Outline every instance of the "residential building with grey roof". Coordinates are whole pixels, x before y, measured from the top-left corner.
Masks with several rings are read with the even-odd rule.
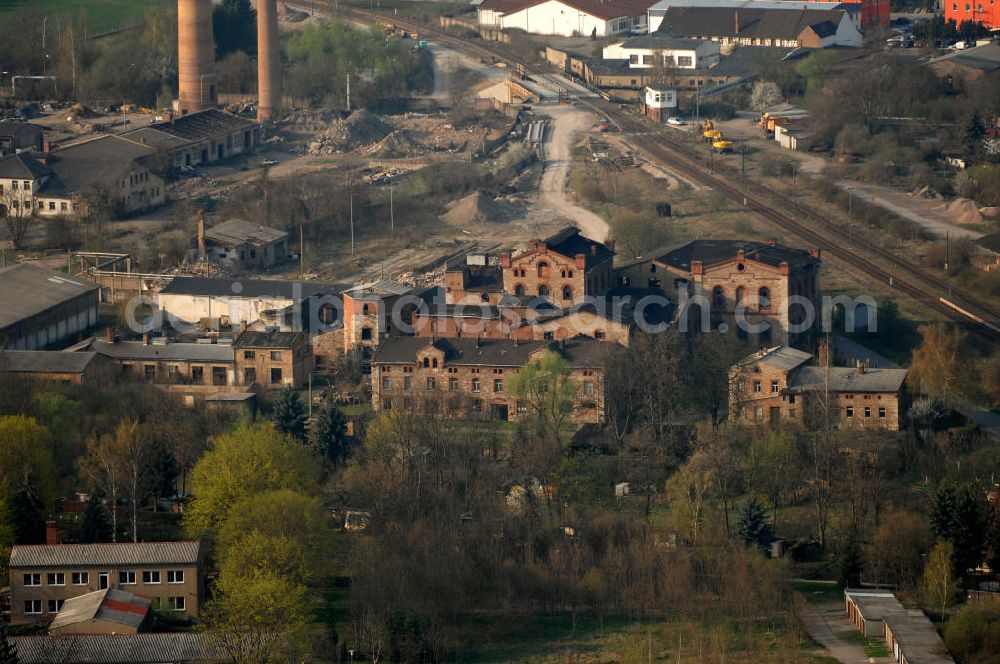
[[[908,401],[905,385],[907,370],[900,368],[877,368],[858,363],[854,366],[813,366],[811,353],[784,346],[765,349],[744,358],[730,369],[729,418],[734,421],[777,426],[786,423],[796,423],[808,427],[832,426],[843,429],[899,430]]]
[[[155,150],[117,136],[106,135],[87,139],[50,152],[26,153],[0,158],[0,186],[6,206],[34,216],[45,217],[77,217],[85,213],[92,195],[100,191],[106,195],[115,212],[127,214],[160,206],[166,201],[166,183],[155,157]]]
[[[11,622],[18,623],[52,619],[69,599],[108,589],[125,591],[150,600],[153,607],[189,619],[196,618],[203,598],[202,551],[199,541],[126,543],[15,545],[10,552]]]

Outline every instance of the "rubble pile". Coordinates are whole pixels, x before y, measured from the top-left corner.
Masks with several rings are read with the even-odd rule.
[[[310,155],[323,155],[340,153],[366,146],[379,142],[392,132],[393,128],[384,122],[380,118],[366,110],[362,109],[351,114],[346,120],[336,121],[327,129],[319,133],[308,146],[307,150]]]

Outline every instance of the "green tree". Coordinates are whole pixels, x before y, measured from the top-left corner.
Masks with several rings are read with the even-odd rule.
[[[51,452],[51,443],[49,432],[33,418],[17,415],[0,417],[0,488],[0,493],[6,492],[6,497],[10,498],[13,492],[23,487],[31,479],[40,495],[41,501],[46,502],[53,497],[55,470]]]
[[[752,543],[762,547],[766,546],[772,539],[771,528],[767,521],[765,509],[754,496],[747,502],[739,513],[736,525],[736,533],[738,537],[748,544]]]
[[[111,541],[112,537],[112,528],[106,512],[96,494],[92,494],[84,512],[81,525],[81,540],[85,543],[99,543]]]
[[[975,567],[982,561],[984,538],[986,526],[982,508],[973,489],[968,486],[945,485],[935,494],[930,515],[932,530],[936,537],[950,542],[954,549],[952,555],[956,575],[962,576],[970,569]]]
[[[978,163],[982,158],[984,151],[984,140],[986,136],[986,127],[978,111],[974,111],[967,122],[965,127],[963,143],[967,165],[972,166]]]
[[[810,96],[820,91],[825,83],[828,74],[836,59],[836,55],[832,51],[824,49],[817,49],[797,64],[796,70],[798,74],[806,79],[806,95]]]
[[[348,442],[347,429],[347,420],[342,412],[333,401],[332,397],[328,395],[321,404],[316,418],[309,431],[309,442],[316,452],[335,465],[341,464],[346,459]]]
[[[209,628],[235,664],[259,664],[293,661],[298,659],[294,654],[301,647],[310,622],[308,593],[305,586],[273,572],[263,571],[244,576],[223,565],[216,586],[216,597],[206,605],[204,618]]]
[[[10,550],[15,542],[15,538],[7,503],[5,498],[0,497],[0,578],[8,579],[7,575]]]
[[[9,503],[9,516],[10,524],[13,530],[14,542],[18,544],[45,544],[46,537],[45,504],[39,495],[30,476],[13,494]]]
[[[961,608],[947,623],[944,630],[945,643],[949,652],[955,657],[958,662],[981,664],[1000,664],[1000,604],[986,602],[982,603],[970,603]]]
[[[232,562],[252,560],[254,555],[246,544],[251,534],[271,539],[270,545],[281,541],[293,543],[297,551],[284,562],[279,561],[271,570],[290,565],[296,569],[290,578],[301,579],[313,578],[327,567],[325,561],[329,559],[332,533],[329,516],[319,499],[288,489],[281,489],[247,497],[233,504],[220,527],[218,537],[218,554],[220,559]],[[243,564],[239,568],[240,573],[246,573],[256,565]],[[257,542],[263,547],[269,543],[258,538]]]
[[[856,534],[852,529],[837,558],[838,582],[841,587],[845,588],[859,585],[863,567],[861,550],[857,540]]]
[[[273,418],[276,430],[283,434],[289,435],[299,440],[304,440],[307,417],[305,407],[298,392],[290,387],[285,387],[276,395],[273,407]]]
[[[257,49],[257,26],[256,11],[252,8],[250,0],[225,0],[213,10],[213,34],[216,47],[216,58],[221,59],[232,52],[239,51],[250,53],[255,53]]]
[[[530,360],[509,380],[509,388],[518,397],[523,400],[529,412],[538,424],[539,430],[543,435],[552,440],[561,440],[562,429],[572,412],[572,405],[579,388],[572,376],[572,368],[568,360],[552,350],[546,350],[538,358]]]
[[[192,492],[195,497],[185,514],[184,525],[189,537],[198,538],[213,535],[227,516],[232,505],[242,499],[278,489],[299,490],[314,486],[318,479],[318,467],[315,457],[308,448],[289,437],[280,434],[270,425],[255,425],[243,427],[218,437],[213,445],[196,464],[192,472]]]
[[[939,616],[944,617],[946,609],[956,602],[960,589],[959,580],[953,575],[953,560],[954,548],[951,543],[945,540],[940,540],[931,551],[924,573],[924,597],[927,604],[937,612]]]

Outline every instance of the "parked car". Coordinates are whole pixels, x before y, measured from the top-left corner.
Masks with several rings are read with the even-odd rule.
[[[683,118],[675,116],[668,118],[667,124],[674,126],[683,126],[687,123]]]
[[[266,159],[261,161],[261,165],[264,166],[274,166],[280,163],[276,160],[272,159]]]

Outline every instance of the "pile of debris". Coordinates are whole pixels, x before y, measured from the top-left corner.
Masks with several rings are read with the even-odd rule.
[[[364,155],[383,155],[396,157],[405,156],[415,156],[423,154],[428,150],[414,138],[411,133],[405,130],[395,130],[380,141],[363,150]]]
[[[392,132],[393,128],[375,115],[366,110],[362,109],[351,114],[346,120],[334,122],[331,127],[317,135],[313,141],[309,143],[307,150],[310,155],[325,155],[346,152],[357,148],[371,145],[380,141]]]
[[[983,224],[984,218],[980,211],[979,206],[972,200],[967,198],[957,197],[948,203],[937,207],[950,217],[956,223],[961,225],[968,224]]]
[[[72,122],[83,119],[93,119],[101,116],[100,114],[94,111],[82,103],[77,103],[69,108],[66,120]]]

